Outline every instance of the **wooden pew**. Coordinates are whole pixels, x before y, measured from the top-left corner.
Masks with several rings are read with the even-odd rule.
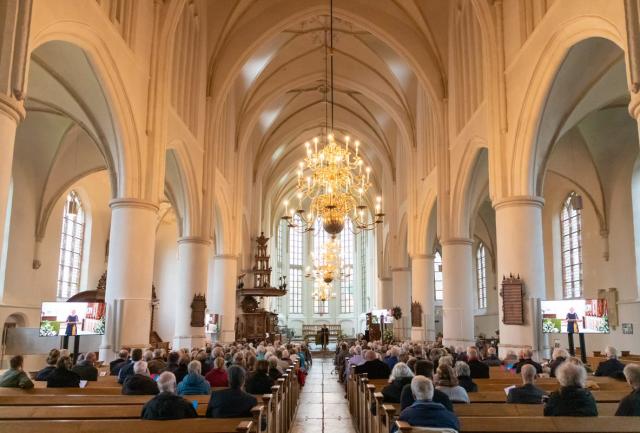
[[[485,404],[458,404],[454,405],[454,411],[457,416],[462,417],[504,417],[537,416],[543,416],[544,404],[516,404],[494,403],[487,403]],[[614,416],[619,403],[597,403],[598,412],[600,416]],[[392,404],[395,410],[395,414],[399,415],[401,411],[401,406],[397,402]]]
[[[171,421],[127,420],[31,420],[3,421],[0,425],[0,433],[32,433],[36,432],[59,433],[122,433],[126,432],[147,433],[235,433],[239,432],[248,433],[255,427],[253,422],[233,418],[227,419],[198,419],[173,420]]]

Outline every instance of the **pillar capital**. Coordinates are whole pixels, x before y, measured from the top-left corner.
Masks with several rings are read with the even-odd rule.
[[[515,196],[503,198],[496,201],[493,206],[496,211],[501,208],[512,207],[537,207],[541,209],[543,208],[545,203],[544,198],[536,196],[520,195],[522,196]]]
[[[628,111],[631,117],[637,121],[640,121],[640,93],[634,92],[630,92],[630,101],[628,107]]]
[[[1,113],[13,119],[17,123],[25,119],[26,113],[22,101],[19,101],[12,97],[8,96],[5,94],[0,93],[0,113]]]
[[[468,238],[450,238],[441,242],[442,247],[443,246],[456,245],[469,245],[469,246],[473,245],[473,240]]]
[[[111,209],[126,208],[137,208],[141,209],[150,210],[154,212],[157,212],[159,208],[155,203],[148,201],[140,199],[134,198],[117,198],[111,200],[109,204]]]
[[[208,239],[203,237],[193,236],[186,236],[178,239],[178,244],[199,244],[208,246],[212,242]]]

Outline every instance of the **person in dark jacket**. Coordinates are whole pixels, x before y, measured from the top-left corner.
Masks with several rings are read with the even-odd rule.
[[[399,420],[407,422],[412,426],[438,428],[450,428],[458,431],[460,430],[458,418],[454,413],[448,410],[441,404],[433,401],[434,386],[431,380],[422,376],[417,376],[412,379],[411,385],[411,390],[415,397],[415,402],[400,413]]]
[[[211,387],[209,383],[201,373],[201,363],[197,359],[189,363],[187,367],[188,373],[178,385],[177,390],[178,395],[208,395]]]
[[[462,361],[457,361],[454,368],[455,373],[458,380],[458,384],[462,387],[468,392],[477,392],[478,388],[477,384],[473,380],[471,374],[470,368],[468,364]]]
[[[114,376],[118,376],[120,370],[123,366],[127,364],[129,356],[129,351],[125,349],[121,349],[118,354],[118,358],[110,362],[109,366],[110,370],[110,375]]]
[[[53,371],[56,367],[57,362],[60,356],[60,351],[54,348],[50,350],[46,361],[48,365],[45,367],[36,374],[35,381],[46,381],[48,377]]]
[[[628,383],[632,388],[632,392],[621,400],[619,405],[615,414],[617,416],[640,416],[640,365],[636,364],[629,364],[624,367],[623,373]]]
[[[87,352],[81,360],[79,360],[76,364],[71,370],[80,376],[81,380],[94,381],[98,381],[98,371],[96,367],[95,368],[96,354],[93,352]]]
[[[163,349],[155,349],[153,353],[153,359],[148,362],[148,368],[151,375],[159,375],[166,367],[166,363],[163,357]]]
[[[275,382],[280,378],[281,378],[283,374],[280,370],[278,366],[278,361],[277,357],[273,356],[270,356],[268,360],[269,366],[268,374],[274,381]]]
[[[189,362],[189,357],[178,352],[171,352],[169,355],[167,365],[165,370],[174,374],[178,383],[180,383],[184,377],[188,374],[187,366]]]
[[[10,369],[6,370],[0,377],[0,387],[12,388],[31,389],[35,387],[33,383],[23,369],[23,364],[24,360],[22,355],[16,355],[10,359]]]
[[[123,384],[126,379],[130,376],[135,375],[133,368],[135,363],[142,360],[143,355],[143,351],[139,348],[134,348],[131,353],[131,359],[119,369],[118,378],[118,383]]]
[[[501,366],[502,362],[498,356],[494,347],[489,347],[487,350],[487,355],[485,359],[483,359],[483,363],[489,366]]]
[[[522,349],[519,362],[515,364],[516,374],[520,374],[522,366],[527,364],[532,365],[536,368],[537,374],[541,374],[543,371],[541,364],[538,363],[532,359],[533,353],[532,349]]]
[[[213,418],[226,418],[247,417],[251,417],[251,410],[257,403],[256,398],[242,390],[246,377],[245,369],[236,365],[232,365],[228,370],[229,388],[222,390],[212,392],[206,412],[206,417]]]
[[[592,394],[584,388],[587,375],[585,368],[580,364],[574,361],[569,360],[558,367],[556,371],[557,378],[561,386],[559,390],[552,393],[544,406],[544,416],[574,416],[578,417],[587,416],[598,416],[596,402]]]
[[[271,388],[274,384],[274,380],[268,375],[269,365],[268,361],[264,360],[259,360],[256,364],[256,370],[248,377],[246,384],[246,391],[251,394],[267,394],[271,393]]]
[[[192,403],[176,394],[176,383],[175,376],[169,372],[163,372],[159,377],[157,383],[160,392],[143,406],[141,418],[149,420],[173,420],[187,418],[196,418],[198,415]]]
[[[402,392],[405,386],[411,384],[414,374],[406,364],[402,362],[399,362],[395,364],[393,369],[389,378],[389,384],[382,389],[383,398],[383,402],[388,403],[400,403]]]
[[[367,373],[367,377],[370,379],[387,379],[390,375],[390,370],[387,364],[377,358],[376,352],[370,350],[365,353],[365,362],[355,368],[355,373],[360,374]]]
[[[423,376],[431,380],[433,380],[434,363],[428,360],[420,360],[416,362],[414,372],[416,376]],[[415,400],[410,385],[404,385],[401,395],[401,411],[413,404]],[[442,404],[449,411],[453,412],[453,404],[446,394],[434,388],[434,394],[432,400],[433,402]]]
[[[546,394],[546,392],[540,388],[534,385],[536,373],[535,367],[531,365],[524,365],[521,370],[523,385],[519,387],[515,387],[509,390],[507,397],[507,403],[528,404],[541,404],[543,398]]]
[[[134,365],[134,374],[128,377],[125,381],[122,388],[122,395],[155,395],[159,393],[159,389],[157,383],[150,376],[148,365],[145,361],[137,361]]]
[[[558,366],[560,365],[569,358],[569,354],[566,349],[560,348],[555,348],[552,354],[552,360],[548,366],[550,371],[549,372],[550,377],[556,377],[555,372]]]
[[[625,365],[617,359],[617,350],[611,346],[607,346],[605,349],[605,353],[607,360],[600,362],[594,374],[596,376],[606,376],[618,379],[623,379],[624,375],[623,372]]]
[[[52,373],[47,377],[47,388],[74,387],[79,387],[81,378],[77,373],[71,371],[72,365],[71,357],[63,356],[58,359],[56,367]]]
[[[479,360],[478,352],[476,348],[471,345],[467,350],[467,364],[470,370],[470,378],[490,378],[490,372],[489,365],[488,365]]]

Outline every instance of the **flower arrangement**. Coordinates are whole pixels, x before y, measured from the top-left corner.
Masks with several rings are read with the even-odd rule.
[[[401,307],[397,306],[396,306],[391,309],[391,314],[394,319],[397,320],[401,319],[402,315],[402,312]]]

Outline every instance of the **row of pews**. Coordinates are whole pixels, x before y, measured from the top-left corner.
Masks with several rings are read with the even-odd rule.
[[[293,421],[300,392],[296,373],[299,365],[295,364],[290,366],[273,387],[271,394],[255,395],[259,403],[252,410],[252,418],[236,418],[218,419],[204,418],[210,395],[185,396],[186,400],[197,401],[198,418],[172,421],[152,421],[140,419],[142,406],[154,396],[131,396],[121,395],[121,387],[113,376],[101,376],[97,382],[89,382],[86,388],[49,388],[38,386],[30,390],[11,388],[0,388],[0,433],[39,433],[45,431],[49,433],[121,433],[125,432],[148,433],[246,433],[287,433]]]
[[[631,391],[625,382],[605,377],[590,377],[588,383],[597,402],[599,416],[586,418],[566,417],[543,417],[543,405],[507,404],[504,388],[513,385],[521,385],[520,376],[503,370],[499,367],[491,367],[491,379],[473,379],[478,385],[478,392],[469,393],[471,404],[454,404],[454,410],[460,421],[461,432],[528,432],[549,433],[561,431],[586,433],[595,432],[640,432],[640,418],[614,417],[620,400]],[[424,431],[397,420],[400,410],[400,404],[388,404],[383,402],[382,390],[389,382],[384,379],[369,380],[366,374],[356,375],[353,364],[346,386],[346,393],[352,418],[359,433],[390,433],[395,427],[400,432],[406,433]],[[550,392],[560,388],[555,378],[540,378],[535,384]],[[371,412],[371,405],[376,407],[375,416]]]

